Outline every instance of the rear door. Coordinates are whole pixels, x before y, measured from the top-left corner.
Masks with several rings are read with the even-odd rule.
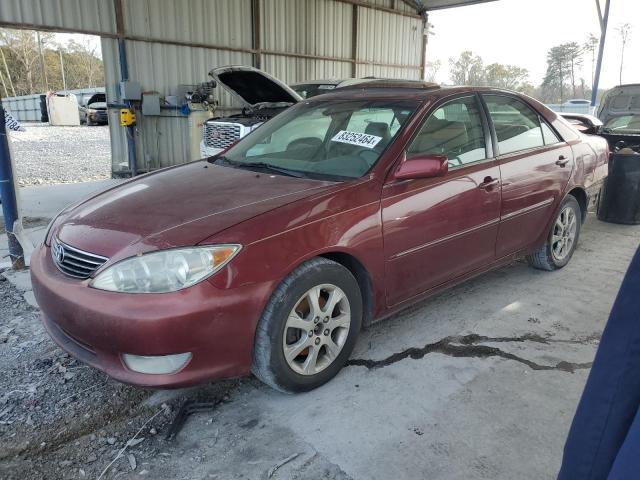
[[[502,183],[502,202],[500,216],[500,224],[495,254],[499,258],[531,247],[547,226],[551,215],[561,200],[574,164],[572,150],[533,108],[518,98],[508,95],[484,94],[483,98],[487,108],[494,132]]]
[[[418,154],[445,154],[449,159],[449,173],[443,177],[398,181],[390,178],[383,188],[382,207],[387,293],[387,304],[394,305],[493,261],[500,209],[499,169],[493,158],[488,128],[478,97],[471,95],[452,100],[437,108],[427,119],[406,151],[407,156]]]

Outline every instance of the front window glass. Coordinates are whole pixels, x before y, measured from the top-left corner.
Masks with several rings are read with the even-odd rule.
[[[640,116],[636,115],[626,115],[624,116],[616,117],[606,122],[604,129],[609,132],[616,133],[629,133],[636,134],[640,133]]]
[[[417,154],[439,154],[446,155],[449,160],[449,167],[453,168],[485,159],[487,158],[483,125],[479,109],[475,98],[469,97],[450,102],[434,111],[426,121],[415,139],[407,150],[409,156]]]
[[[499,153],[502,155],[523,150],[544,146],[545,144],[538,116],[531,108],[521,101],[510,97],[488,95],[484,96],[493,123],[498,141]]]
[[[361,177],[375,164],[417,107],[417,101],[350,100],[303,102],[278,115],[244,138],[216,162],[238,168],[259,169],[286,172],[312,178],[336,180]]]

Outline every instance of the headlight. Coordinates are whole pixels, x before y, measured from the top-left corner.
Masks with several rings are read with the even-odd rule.
[[[241,245],[217,245],[212,246],[183,248],[159,251],[129,258],[115,264],[99,274],[91,283],[91,287],[102,290],[132,293],[164,293],[176,291],[193,285],[215,273],[225,266],[241,249]]]

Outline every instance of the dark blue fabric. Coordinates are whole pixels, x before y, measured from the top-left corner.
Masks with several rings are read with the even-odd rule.
[[[635,418],[624,442],[615,459],[613,466],[609,475],[608,480],[622,480],[635,479],[640,477],[640,462],[639,458],[640,452],[640,408],[636,414]]]
[[[624,279],[603,334],[589,377],[575,415],[565,446],[562,465],[558,480],[604,480],[608,478],[614,463],[620,451],[620,459],[616,467],[620,472],[635,471],[634,476],[610,477],[629,479],[640,478],[640,436],[630,429],[640,407],[640,249],[635,255]],[[634,456],[622,453],[632,450],[636,452]],[[634,425],[636,431],[640,426]]]

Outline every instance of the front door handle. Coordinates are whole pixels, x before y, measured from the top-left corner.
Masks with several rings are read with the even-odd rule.
[[[488,176],[486,177],[485,177],[483,182],[478,185],[478,187],[486,190],[498,185],[499,183],[499,179]]]
[[[557,166],[564,167],[568,164],[569,161],[570,160],[563,155],[560,155],[557,161],[555,162]]]

